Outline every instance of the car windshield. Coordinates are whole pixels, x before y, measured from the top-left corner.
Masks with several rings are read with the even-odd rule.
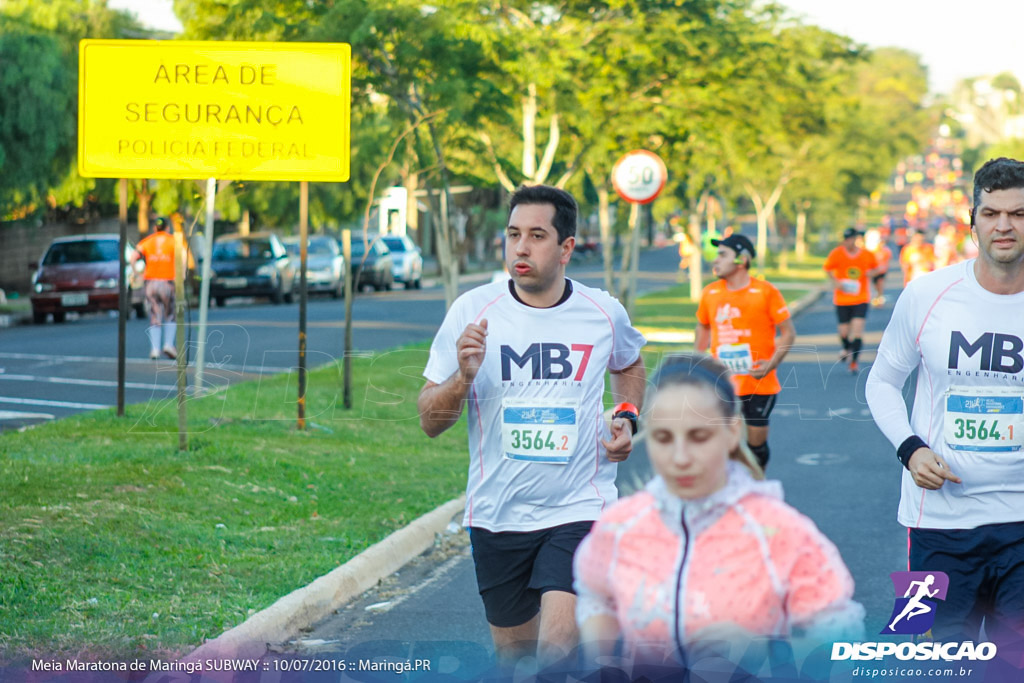
[[[56,265],[114,261],[118,261],[118,240],[83,240],[71,242],[62,242],[51,245],[43,260],[43,265]]]
[[[365,244],[361,239],[357,239],[353,238],[351,242],[351,252],[353,256],[362,256],[365,252]]]
[[[308,242],[307,255],[326,256],[332,256],[336,253],[332,248],[330,239],[313,239]],[[283,243],[290,256],[297,257],[300,255],[299,251],[299,242],[290,240]]]
[[[230,260],[250,258],[273,258],[271,242],[265,239],[253,239],[251,240],[226,240],[215,244],[213,251],[213,260]]]
[[[383,240],[390,250],[396,252],[406,252],[406,247],[405,242],[399,237],[385,237]]]

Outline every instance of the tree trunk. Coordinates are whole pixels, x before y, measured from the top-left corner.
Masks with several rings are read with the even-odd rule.
[[[628,221],[629,233],[629,238],[623,251],[622,259],[619,295],[620,302],[629,314],[632,314],[634,294],[636,264],[640,243],[639,204],[630,202],[630,212]]]
[[[693,247],[690,257],[689,270],[690,298],[695,301],[699,300],[703,288],[702,277],[702,264],[703,260],[701,234],[701,218],[699,210],[689,212],[688,231]]]
[[[798,262],[804,262],[806,259],[806,229],[807,215],[806,210],[800,209],[797,214],[796,220],[795,243],[795,255]]]
[[[140,237],[148,235],[150,231],[149,219],[154,193],[149,190],[148,183],[148,179],[140,179],[135,187],[135,196],[137,204],[137,224]]]
[[[597,187],[599,229],[603,263],[605,290],[610,293],[615,291],[613,278],[614,266],[614,254],[610,215],[610,195],[607,183]]]
[[[458,295],[459,269],[458,260],[455,256],[457,250],[453,237],[449,208],[451,203],[450,198],[450,186],[445,157],[439,143],[433,123],[428,123],[427,128],[438,164],[442,186],[439,198],[439,216],[440,220],[435,222],[435,228],[438,232],[437,247],[438,260],[440,264],[445,295],[446,310],[451,307]]]
[[[537,111],[537,92],[535,83],[529,83],[528,91],[522,102],[523,121],[522,128],[523,145],[521,170],[525,178],[531,181],[535,179],[536,171],[536,136],[535,131]]]

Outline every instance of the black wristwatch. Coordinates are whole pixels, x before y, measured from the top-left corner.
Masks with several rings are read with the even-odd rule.
[[[638,432],[638,415],[636,407],[634,405],[627,403],[620,403],[616,408],[612,416],[613,419],[620,418],[624,418],[630,421],[633,436]]]

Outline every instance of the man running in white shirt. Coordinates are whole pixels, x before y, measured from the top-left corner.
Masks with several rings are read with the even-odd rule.
[[[639,352],[645,341],[629,320],[624,308],[608,294],[564,277],[575,243],[577,203],[566,191],[546,186],[522,187],[511,196],[504,257],[511,278],[479,287],[456,299],[432,344],[418,405],[423,431],[434,438],[456,423],[467,403],[470,458],[464,525],[469,528],[478,583],[499,661],[509,667],[524,655],[536,655],[542,666],[567,654],[577,645],[572,569],[574,550],[604,509],[616,499],[616,463],[628,458],[645,385],[645,368]],[[616,406],[610,428],[602,415],[606,370],[611,372],[611,389]]]
[[[986,638],[998,644],[1001,655],[1020,658],[1024,637],[1024,314],[1024,163],[1004,158],[988,161],[975,175],[971,226],[980,249],[978,257],[929,273],[909,282],[895,306],[867,381],[867,400],[877,425],[894,445],[904,470],[898,517],[909,533],[909,563],[911,571],[943,571],[951,578],[947,598],[938,605],[932,633],[937,640],[978,640],[983,619]],[[912,414],[909,420],[900,390],[913,370],[918,371]]]

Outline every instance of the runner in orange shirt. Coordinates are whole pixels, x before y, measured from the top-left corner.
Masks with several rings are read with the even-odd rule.
[[[874,255],[879,269],[871,279],[875,290],[875,297],[870,301],[874,307],[881,307],[886,301],[884,293],[885,278],[892,258],[892,251],[885,242],[880,231],[876,229],[868,230],[865,236],[865,248]]]
[[[748,272],[756,252],[748,237],[735,233],[725,238],[712,240],[712,245],[718,247],[718,254],[712,263],[713,271],[720,279],[704,287],[697,312],[696,347],[698,351],[708,350],[733,372],[733,379],[747,429],[747,442],[763,470],[769,460],[768,431],[769,418],[781,388],[776,370],[794,342],[796,334],[787,305],[778,289],[765,280],[752,278]]]
[[[162,353],[172,359],[177,357],[175,342],[176,326],[174,280],[175,274],[174,251],[174,240],[167,231],[168,225],[164,218],[157,218],[155,222],[155,232],[140,241],[132,259],[133,263],[141,257],[145,262],[145,294],[149,310],[151,326],[146,330],[151,346],[150,359],[156,359],[160,357],[162,339]]]
[[[857,245],[857,238],[862,234],[854,228],[847,228],[843,234],[843,241],[826,258],[824,268],[834,288],[833,302],[836,308],[839,335],[842,346],[839,357],[842,362],[849,361],[850,373],[858,373],[858,358],[862,345],[862,338],[868,306],[871,297],[868,279],[878,274],[879,269],[876,257],[870,252]]]
[[[904,276],[904,286],[912,280],[920,276],[935,270],[937,265],[935,251],[933,245],[925,241],[924,231],[915,231],[911,237],[910,241],[901,251],[899,260]]]

